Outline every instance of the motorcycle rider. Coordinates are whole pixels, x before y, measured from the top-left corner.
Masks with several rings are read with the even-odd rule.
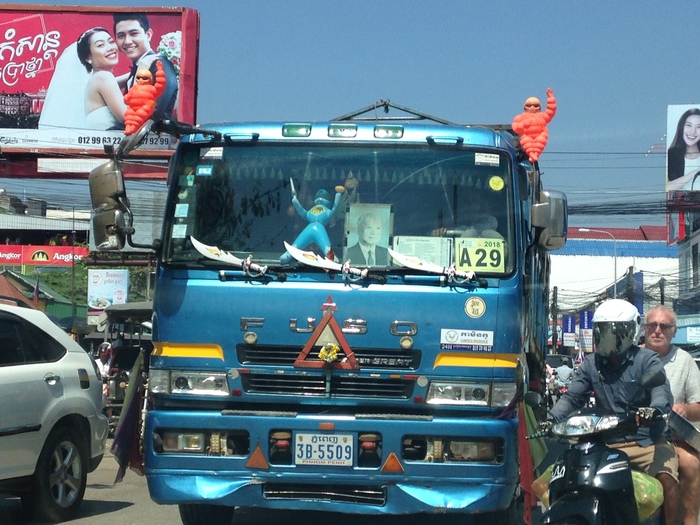
[[[557,397],[560,397],[569,385],[574,371],[570,365],[570,358],[564,355],[561,359],[561,365],[555,369],[555,380],[554,384],[557,393]]]
[[[107,342],[102,342],[98,348],[98,357],[95,361],[104,383],[103,394],[105,397],[107,394],[107,381],[106,381],[110,374],[112,355],[111,343]]]
[[[639,388],[630,388],[631,383],[639,381],[646,372],[663,371],[663,367],[657,354],[651,350],[634,345],[639,328],[641,318],[635,306],[621,299],[610,299],[605,301],[596,309],[593,318],[596,352],[586,356],[574,374],[568,389],[550,411],[547,421],[542,423],[542,430],[548,430],[552,423],[561,421],[584,406],[594,391],[596,405],[621,414],[636,406],[641,425],[635,434],[628,436],[626,441],[609,445],[626,452],[634,468],[657,478],[663,486],[664,498],[663,509],[664,525],[681,525],[681,503],[678,482],[678,459],[674,445],[669,441],[665,421],[654,416],[670,413],[673,401],[668,381],[651,389],[648,396]]]

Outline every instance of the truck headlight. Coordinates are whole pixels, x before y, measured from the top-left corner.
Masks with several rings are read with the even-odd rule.
[[[150,369],[149,378],[151,391],[155,394],[162,393],[195,395],[218,396],[228,396],[229,392],[226,374],[222,372],[194,371],[190,370],[166,370]]]
[[[458,405],[481,406],[488,406],[490,395],[490,385],[487,383],[481,383],[450,381],[435,381],[430,384],[426,399],[426,404],[441,405]]]
[[[426,404],[442,405],[486,406],[495,407],[505,407],[511,402],[516,393],[516,383],[486,383],[451,381],[433,381],[430,385],[426,399]]]

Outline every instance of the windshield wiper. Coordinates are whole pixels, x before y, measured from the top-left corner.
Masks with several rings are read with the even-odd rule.
[[[341,272],[343,280],[357,281],[371,277],[384,282],[386,277],[370,273],[369,268],[358,268],[350,266],[350,261],[341,264],[330,259],[322,257],[310,251],[305,251],[295,247],[284,241],[285,246],[290,255],[296,260],[301,263],[314,267]]]
[[[488,284],[486,280],[478,278],[474,271],[467,272],[456,269],[454,264],[448,267],[445,267],[419,258],[414,256],[408,256],[395,251],[389,247],[388,252],[394,260],[406,267],[412,269],[440,275],[446,276],[449,283],[463,284],[468,283],[476,284],[485,288]]]
[[[229,264],[242,269],[244,274],[251,278],[262,278],[266,275],[271,275],[276,277],[280,282],[284,282],[287,278],[286,274],[282,272],[276,272],[269,269],[267,265],[261,265],[252,261],[252,257],[248,256],[245,260],[239,258],[229,252],[213,246],[206,245],[197,240],[191,235],[190,240],[197,251],[206,258]]]

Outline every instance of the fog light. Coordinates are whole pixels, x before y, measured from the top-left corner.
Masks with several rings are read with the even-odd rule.
[[[458,461],[493,461],[495,457],[495,446],[493,442],[451,441],[449,447],[451,454],[451,459]]]
[[[194,433],[171,431],[163,432],[162,439],[163,452],[180,453],[191,452],[203,453],[205,449],[205,435],[202,433]]]

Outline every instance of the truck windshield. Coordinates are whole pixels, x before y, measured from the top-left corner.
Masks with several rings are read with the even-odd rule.
[[[285,243],[339,262],[351,261],[352,266],[398,267],[386,248],[427,261],[481,274],[503,275],[512,271],[514,234],[513,177],[508,156],[494,151],[403,146],[349,145],[280,144],[215,146],[196,144],[183,145],[175,164],[171,192],[172,199],[165,227],[164,264],[195,266],[203,262],[189,238],[231,253],[240,258],[251,256],[255,262],[275,266],[299,264],[285,249]]]

